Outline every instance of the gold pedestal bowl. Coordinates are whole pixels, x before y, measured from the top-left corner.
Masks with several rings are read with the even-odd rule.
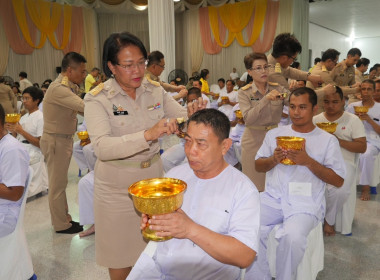
[[[219,93],[215,93],[214,95],[214,99],[217,100],[218,100],[218,99],[220,95]]]
[[[223,104],[227,104],[229,100],[228,96],[222,96],[221,99],[221,103]]]
[[[304,142],[305,142],[305,139],[300,137],[288,136],[278,136],[280,137],[276,137],[277,143],[277,145],[286,150],[301,150]],[[285,158],[281,160],[281,163],[287,165],[295,165],[296,163],[290,159],[286,158]]]
[[[154,215],[159,215],[173,212],[181,207],[183,200],[183,195],[188,185],[182,180],[171,178],[153,178],[151,179],[142,180],[133,184],[128,188],[128,192],[131,194],[135,208],[140,212],[148,215],[149,218]],[[142,233],[145,238],[154,241],[163,241],[173,238],[171,237],[159,237],[156,235],[154,230],[149,229],[149,225],[148,222]]]
[[[14,114],[6,114],[5,118],[5,122],[8,123],[15,123],[19,122],[20,118],[21,118],[21,114],[17,114],[13,113]]]
[[[369,109],[368,107],[364,106],[354,106],[355,113],[359,114],[364,113],[364,114],[368,113]],[[363,119],[360,116],[358,117],[361,119]]]
[[[321,123],[316,123],[316,124],[319,128],[324,130],[329,133],[333,134],[336,130],[338,123],[332,122],[319,122]]]
[[[88,144],[88,142],[84,140],[87,140],[89,137],[89,135],[87,131],[81,131],[77,133],[78,137],[81,140],[80,145],[82,146],[86,146],[84,145]]]
[[[244,124],[243,116],[241,110],[237,110],[235,111],[234,111],[237,121],[238,124]]]

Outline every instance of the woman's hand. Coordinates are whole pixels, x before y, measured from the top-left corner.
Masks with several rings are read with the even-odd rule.
[[[265,95],[266,98],[272,101],[278,100],[282,100],[284,99],[283,94],[278,91],[274,89],[275,90],[270,91],[269,93]]]
[[[157,139],[163,135],[165,134],[169,135],[178,132],[178,128],[177,121],[176,119],[172,119],[166,118],[168,119],[163,119],[158,122],[152,127],[144,132],[144,136],[147,142],[148,141],[152,141]]]

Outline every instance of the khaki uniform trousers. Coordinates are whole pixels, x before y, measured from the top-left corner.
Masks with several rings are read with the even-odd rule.
[[[68,181],[68,170],[72,154],[73,140],[69,135],[62,137],[63,135],[58,136],[54,134],[43,133],[40,142],[41,150],[44,156],[47,166],[49,186],[48,198],[52,224],[55,231],[65,230],[71,227],[71,217],[68,213],[68,207],[66,195],[66,189]]]

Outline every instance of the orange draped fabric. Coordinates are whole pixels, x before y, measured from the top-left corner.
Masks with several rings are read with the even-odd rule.
[[[27,43],[34,48],[42,48],[47,37],[55,49],[64,49],[69,42],[71,27],[72,11],[72,7],[68,5],[62,5],[41,0],[16,0],[12,0],[14,13],[16,16],[18,24]],[[41,33],[39,45],[37,45],[31,40],[29,27],[26,22],[27,14],[29,15],[35,25]],[[54,32],[57,28],[63,14],[63,31],[61,45],[57,44]],[[25,10],[24,1],[26,5],[28,13]]]
[[[31,54],[35,49],[29,45],[26,41],[24,37],[20,33],[18,26],[16,17],[13,8],[11,1],[2,1],[2,6],[0,10],[0,17],[6,34],[7,40],[11,48],[15,53],[20,54],[25,54],[23,55]],[[25,21],[25,25],[28,26],[28,30],[30,31],[29,36],[30,40],[34,43],[36,38],[36,33],[37,29],[36,28],[29,17],[28,15]]]
[[[206,53],[211,54],[215,54],[219,53],[222,49],[214,39],[213,41],[211,37],[210,26],[209,15],[208,8],[206,7],[204,8],[200,8],[199,11],[199,18],[200,30],[202,41],[203,46]],[[219,19],[219,21],[218,25],[220,32],[220,38],[223,42],[224,41],[226,33],[226,29],[225,27]]]
[[[73,5],[72,10],[72,14],[71,35],[71,39],[69,43],[63,50],[64,55],[65,54],[72,51],[80,53],[82,48],[84,33],[84,28],[83,15],[82,8],[80,7],[74,7]],[[64,25],[63,19],[61,19],[56,30],[56,32],[59,44],[62,44]]]
[[[259,36],[255,43],[251,46],[254,52],[263,53],[269,51],[273,43],[274,38],[276,29],[278,16],[279,12],[279,1],[268,1],[267,8],[264,25],[264,29],[262,31],[262,40]],[[253,20],[251,20],[246,28],[247,34],[252,34]]]

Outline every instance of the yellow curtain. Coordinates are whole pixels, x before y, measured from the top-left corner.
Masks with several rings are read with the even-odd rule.
[[[41,33],[40,43],[36,46],[31,39],[26,21],[24,5],[24,0],[12,0],[13,2],[14,9],[19,26],[23,34],[25,39],[29,45],[35,48],[42,48],[47,37],[55,49],[63,49],[67,46],[70,37],[71,27],[72,7],[68,5],[63,6],[57,3],[53,3],[41,0],[29,0],[25,1],[29,15],[35,25]],[[56,29],[60,21],[63,7],[63,11],[64,23],[62,44],[59,46],[56,40],[54,32]]]
[[[16,14],[17,21],[19,25],[19,27],[26,41],[31,47],[39,49],[42,48],[45,43],[46,39],[46,35],[45,34],[41,34],[40,41],[38,45],[36,46],[33,42],[30,35],[26,19],[25,12],[24,4],[24,0],[12,0],[15,16]]]
[[[241,2],[233,4],[227,4],[220,7],[208,7],[209,13],[210,25],[215,39],[218,44],[223,47],[228,47],[233,41],[235,37],[241,46],[251,46],[257,39],[260,34],[264,22],[267,4],[267,0],[251,0],[247,2]],[[253,14],[255,8],[254,28],[252,29],[252,33],[248,43],[244,42],[242,31],[247,26],[250,19]],[[228,37],[226,43],[221,42],[219,34],[218,19],[218,15],[228,30]]]

